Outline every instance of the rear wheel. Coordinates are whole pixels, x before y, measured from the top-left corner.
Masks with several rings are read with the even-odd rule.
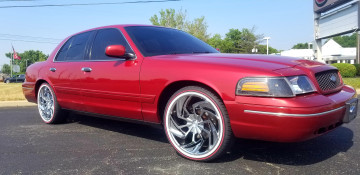
[[[164,115],[164,128],[169,141],[178,153],[182,156],[191,160],[204,161],[210,161],[224,154],[226,150],[230,147],[233,138],[228,115],[225,107],[222,101],[213,93],[203,88],[195,86],[191,86],[180,89],[170,99],[167,104]]]
[[[37,101],[39,113],[42,119],[45,123],[52,124],[59,123],[63,121],[64,121],[66,115],[64,110],[61,109],[57,102],[57,99],[54,92],[51,87],[48,83],[43,83],[38,90]]]

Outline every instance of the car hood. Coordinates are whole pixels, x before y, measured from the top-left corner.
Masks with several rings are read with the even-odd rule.
[[[208,54],[188,54],[170,55],[154,56],[155,58],[159,58],[174,59],[178,61],[185,61],[201,63],[209,64],[213,64],[233,66],[240,67],[257,68],[265,70],[269,70],[273,71],[297,66],[297,68],[306,68],[310,69],[321,66],[325,65],[324,63],[316,62],[317,61],[306,60],[298,58],[288,57],[269,55],[242,54],[233,54],[213,53]]]

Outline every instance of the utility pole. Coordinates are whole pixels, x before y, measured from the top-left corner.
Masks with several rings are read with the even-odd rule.
[[[269,40],[272,38],[268,37],[264,37],[263,39],[267,41],[267,55],[269,55]]]
[[[357,50],[356,54],[356,58],[354,63],[359,64],[360,64],[360,53],[359,55],[360,51],[360,35],[359,37],[360,33],[358,32],[356,32],[357,40],[357,46],[356,50]]]
[[[10,55],[11,53],[10,58],[10,66],[11,72],[10,77],[12,77],[12,70],[13,72],[12,68],[13,60],[12,61],[13,57],[13,54],[11,52]]]

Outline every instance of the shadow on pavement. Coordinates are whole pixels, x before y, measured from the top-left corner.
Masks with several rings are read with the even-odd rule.
[[[222,163],[234,161],[241,158],[248,160],[258,161],[278,164],[291,165],[309,165],[323,161],[332,157],[341,152],[345,152],[353,146],[353,132],[349,129],[345,127],[339,127],[333,131],[322,136],[304,142],[294,143],[280,143],[241,139],[237,139],[229,152],[221,158],[212,163]],[[111,131],[143,138],[165,143],[168,143],[167,139],[163,130],[161,129],[146,125],[131,123],[88,116],[70,113],[69,122],[76,122],[82,125],[84,125]]]
[[[252,140],[238,139],[233,146],[230,153],[226,154],[223,158],[218,160],[217,162],[226,162],[235,160],[241,158],[248,160],[259,161],[278,164],[291,165],[309,165],[323,161],[332,157],[338,154],[338,153],[345,152],[353,146],[353,131],[345,127],[340,127],[331,132],[327,134],[304,142],[294,143],[280,143],[261,141]]]
[[[154,140],[159,142],[168,143],[168,141],[165,134],[163,130],[152,126],[150,125],[133,123],[120,121],[101,118],[94,117],[90,116],[82,115],[74,113],[70,113],[69,117],[67,122],[71,122],[69,123],[75,122],[84,125],[102,129],[114,132],[130,135],[146,139]]]

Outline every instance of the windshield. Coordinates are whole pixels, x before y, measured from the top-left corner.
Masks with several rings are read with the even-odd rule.
[[[160,27],[142,26],[134,26],[130,27],[125,27],[125,29],[144,57],[160,55],[181,54],[204,53],[218,53],[218,51],[210,46],[204,42],[189,34],[185,32],[174,29]]]

